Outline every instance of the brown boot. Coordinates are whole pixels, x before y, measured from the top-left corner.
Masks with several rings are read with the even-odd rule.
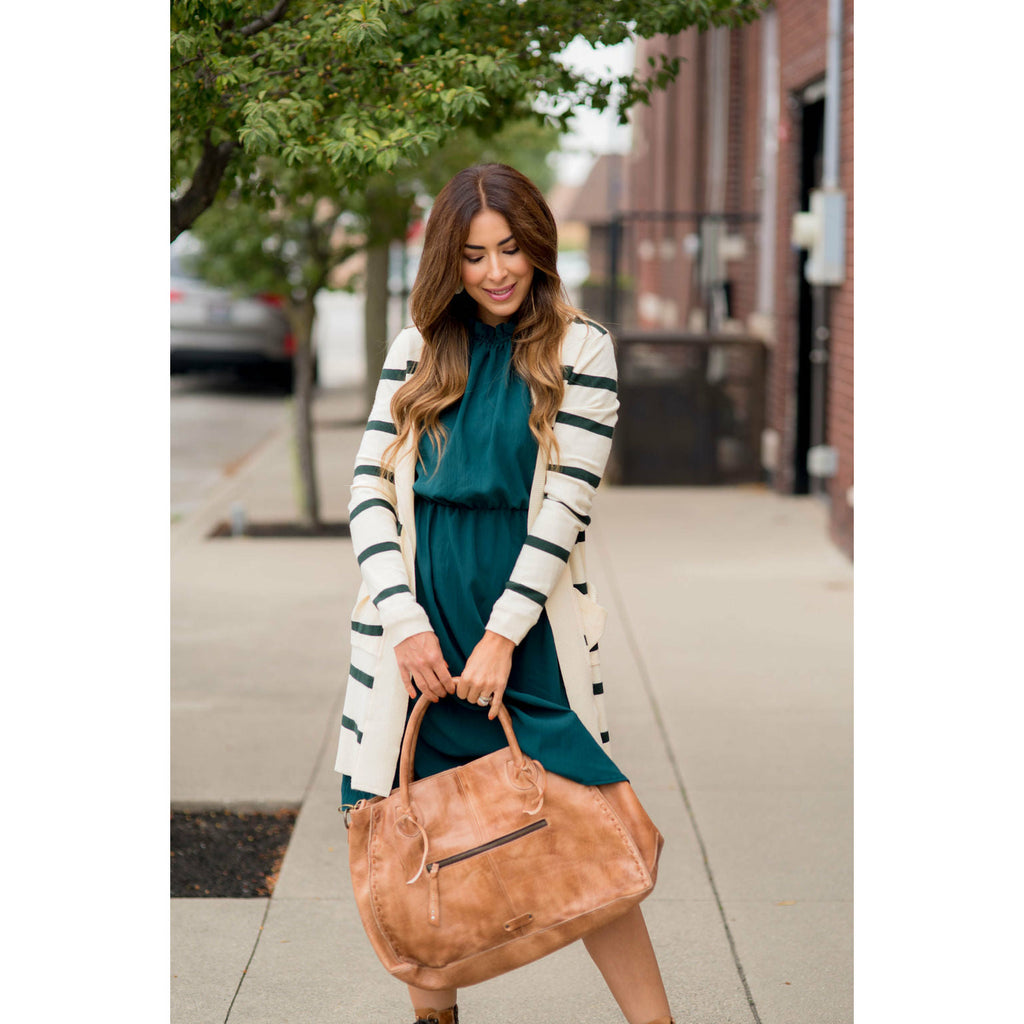
[[[414,1012],[418,1015],[415,1024],[459,1024],[458,1008],[456,1004],[449,1008],[443,1010],[414,1008]]]

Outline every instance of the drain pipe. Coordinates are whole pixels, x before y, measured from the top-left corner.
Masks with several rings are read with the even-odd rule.
[[[811,191],[810,210],[794,214],[791,233],[792,243],[809,251],[805,275],[811,285],[842,285],[845,280],[845,195],[839,187],[839,140],[843,0],[828,0],[828,22],[822,188]]]
[[[839,160],[840,144],[839,137],[841,81],[843,0],[828,0],[828,26],[826,64],[826,94],[823,150],[823,177],[822,186],[825,191],[839,189]]]
[[[838,450],[826,443],[827,365],[829,358],[830,286],[841,286],[845,280],[845,194],[839,187],[841,80],[843,10],[842,0],[828,0],[828,15],[822,181],[821,188],[810,193],[810,210],[794,215],[791,238],[795,244],[808,250],[804,276],[812,286],[814,335],[809,357],[812,363],[811,388],[811,445],[807,454],[807,470],[817,489],[824,489],[826,480],[838,472]]]

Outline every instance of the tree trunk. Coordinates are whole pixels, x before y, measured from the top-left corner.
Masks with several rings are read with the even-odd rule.
[[[366,272],[364,322],[366,377],[364,390],[367,414],[371,408],[379,377],[383,368],[389,341],[387,334],[387,319],[389,299],[388,272],[389,242],[381,241],[366,249]]]
[[[294,360],[293,406],[294,424],[294,446],[299,492],[300,520],[303,525],[316,531],[321,526],[319,497],[315,459],[313,419],[313,372],[312,331],[316,313],[314,302],[315,295],[311,295],[290,309],[296,345]]]
[[[171,243],[183,231],[189,228],[201,214],[213,204],[229,163],[239,144],[231,139],[214,146],[208,134],[203,143],[203,151],[186,193],[178,198],[171,201],[170,212],[171,217],[170,234]]]
[[[364,323],[367,376],[365,390],[369,408],[372,404],[373,397],[390,341],[387,324],[390,294],[388,279],[390,242],[405,238],[408,228],[413,201],[409,196],[401,194],[393,179],[383,176],[366,188],[366,281]]]

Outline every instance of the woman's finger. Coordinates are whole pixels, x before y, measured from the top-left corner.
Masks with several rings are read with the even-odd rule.
[[[503,697],[506,686],[504,682],[495,688],[491,701],[488,716],[489,720],[493,720],[497,718],[499,710],[503,704]]]
[[[463,675],[458,678],[455,692],[459,698],[466,700],[470,691],[474,684],[469,677]]]
[[[428,667],[421,673],[416,676],[416,681],[421,691],[427,694],[435,702],[448,695],[448,691],[438,678],[431,668]]]

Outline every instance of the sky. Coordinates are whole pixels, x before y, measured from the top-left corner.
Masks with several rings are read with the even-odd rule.
[[[562,152],[554,157],[558,178],[563,184],[576,185],[584,181],[597,155],[605,152],[628,152],[631,135],[631,126],[617,126],[614,112],[597,113],[581,107],[574,118],[574,130],[562,138]],[[611,70],[615,75],[625,74],[632,69],[635,46],[630,40],[612,47],[593,47],[577,38],[567,47],[564,56],[565,61],[576,68],[597,72]]]

